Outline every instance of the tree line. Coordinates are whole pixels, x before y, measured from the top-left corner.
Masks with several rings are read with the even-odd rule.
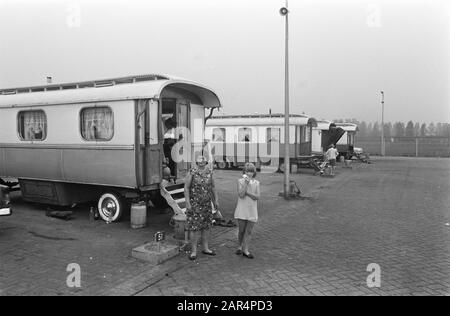
[[[430,137],[434,136],[445,137],[450,137],[450,123],[436,123],[432,122],[428,124],[410,121],[406,122],[408,123],[400,122],[391,123],[391,122],[384,123],[384,137]],[[361,122],[355,119],[337,119],[333,122],[339,123],[350,122],[358,125],[359,128],[358,137],[381,137],[381,123],[377,122],[367,122],[363,121]]]

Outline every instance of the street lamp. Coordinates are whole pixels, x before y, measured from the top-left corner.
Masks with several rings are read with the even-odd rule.
[[[288,7],[288,0],[286,0],[286,6],[280,9],[280,14],[285,17],[285,120],[284,127],[285,131],[284,144],[284,164],[285,168],[284,175],[284,196],[287,200],[289,197],[289,192],[290,178],[289,180],[290,172],[290,160],[289,145],[290,141],[289,128],[289,44],[288,37],[289,39],[288,16],[289,12]]]
[[[382,114],[381,123],[381,156],[385,156],[385,147],[384,130],[384,91],[380,91],[381,93]]]

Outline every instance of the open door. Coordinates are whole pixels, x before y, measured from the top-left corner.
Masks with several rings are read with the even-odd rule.
[[[145,183],[146,186],[158,184],[162,181],[162,142],[160,141],[159,128],[160,109],[159,102],[155,100],[150,100],[145,103],[146,107],[145,112],[146,112],[145,119],[144,154],[144,160],[143,167]]]
[[[326,151],[331,144],[337,144],[337,143],[341,138],[344,134],[345,132],[342,128],[338,127],[333,127],[331,126],[329,130],[326,130],[322,131],[322,142],[323,150]]]
[[[187,142],[186,146],[181,148],[179,154],[186,158],[189,158],[191,154],[191,136],[189,132],[190,128],[190,115],[189,117],[190,110],[190,106],[188,101],[181,99],[177,99],[176,106],[176,111],[177,133],[176,137],[179,141],[183,141]],[[177,179],[184,179],[189,171],[190,165],[188,161],[183,160],[183,161],[177,163]]]

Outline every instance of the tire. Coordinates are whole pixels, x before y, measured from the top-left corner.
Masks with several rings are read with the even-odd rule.
[[[285,164],[284,163],[280,163],[279,166],[279,171],[280,173],[284,173],[285,171]]]
[[[119,221],[124,211],[125,205],[121,197],[116,193],[109,192],[104,194],[99,198],[98,205],[98,211],[101,218],[106,222],[110,221],[111,222],[115,222]]]

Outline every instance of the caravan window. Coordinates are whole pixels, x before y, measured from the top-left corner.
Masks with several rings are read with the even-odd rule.
[[[241,142],[252,142],[252,130],[249,128],[239,128],[238,133],[238,141]]]
[[[306,125],[305,132],[305,140],[306,142],[310,142],[311,140],[311,129],[309,125],[307,127]]]
[[[80,121],[81,123],[81,133],[83,138],[88,141],[108,141],[112,139],[114,132],[114,121],[113,114],[112,110],[108,107],[95,107],[93,108],[86,108],[82,110],[80,115],[81,117]]]
[[[225,128],[214,128],[213,130],[212,141],[215,142],[225,142],[226,138],[226,132]]]
[[[47,118],[45,112],[41,110],[35,111],[25,111],[19,112],[18,117],[18,132],[21,140],[26,141],[41,141],[45,139],[47,135]]]
[[[280,142],[280,128],[267,128],[266,131],[266,143],[273,142]]]

